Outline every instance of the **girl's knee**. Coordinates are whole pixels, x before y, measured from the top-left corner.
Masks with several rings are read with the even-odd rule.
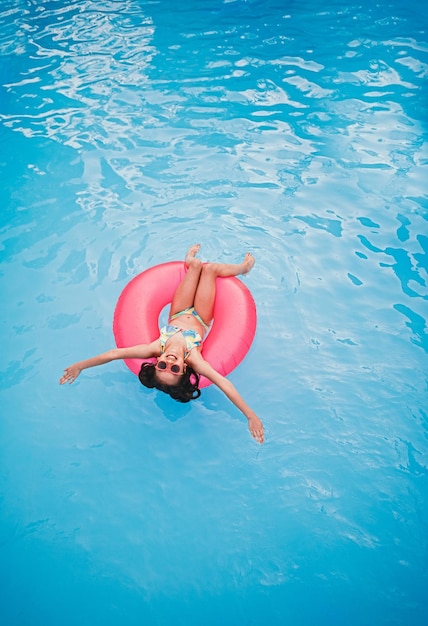
[[[198,258],[193,257],[189,262],[188,265],[188,270],[194,271],[195,272],[201,272],[202,268],[202,261]]]
[[[202,270],[203,274],[213,276],[217,276],[218,272],[218,264],[216,263],[205,263]]]

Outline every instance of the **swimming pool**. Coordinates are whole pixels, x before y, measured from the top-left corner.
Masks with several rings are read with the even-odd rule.
[[[246,0],[176,3],[167,1],[5,0],[0,10],[1,92],[1,265],[2,327],[0,492],[1,496],[0,613],[2,625],[244,625],[423,625],[427,618],[427,296],[426,99],[427,57],[427,9],[399,0],[384,5]],[[268,438],[263,448],[252,442],[243,419],[214,388],[207,389],[200,400],[186,407],[142,388],[120,362],[86,372],[71,388],[56,384],[64,366],[113,346],[112,314],[121,289],[137,272],[157,263],[181,258],[189,244],[201,240],[203,260],[239,260],[248,248],[258,259],[245,281],[258,306],[258,329],[251,352],[230,377],[265,423]]]

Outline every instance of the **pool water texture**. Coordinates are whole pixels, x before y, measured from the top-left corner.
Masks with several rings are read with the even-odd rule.
[[[246,626],[325,625],[370,626],[424,626],[427,622],[428,555],[427,250],[427,4],[401,1],[351,3],[277,0],[191,1],[2,0],[0,11],[1,254],[0,617],[1,626]],[[121,361],[86,371],[72,386],[57,385],[64,366],[114,347],[112,321],[115,304],[126,283],[139,272],[158,263],[180,259],[193,242],[202,242],[201,259],[238,262],[248,249],[256,256],[256,266],[244,279],[258,306],[257,334],[248,356],[229,377],[265,423],[266,443],[261,447],[250,438],[244,417],[212,386],[194,403],[182,406],[163,394],[143,388]]]

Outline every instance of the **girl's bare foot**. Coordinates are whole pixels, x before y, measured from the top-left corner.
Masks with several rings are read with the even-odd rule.
[[[195,257],[199,251],[201,246],[200,244],[195,244],[191,246],[190,246],[186,254],[185,261],[186,265],[189,266],[191,259]]]
[[[241,274],[245,275],[246,274],[252,269],[255,263],[255,259],[252,254],[248,252],[245,256],[242,266],[243,270],[242,270]]]

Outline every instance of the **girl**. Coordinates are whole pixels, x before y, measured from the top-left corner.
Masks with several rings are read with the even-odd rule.
[[[198,387],[199,376],[203,375],[220,388],[231,401],[247,418],[250,432],[256,441],[264,443],[264,431],[262,422],[246,403],[231,382],[215,370],[202,356],[202,346],[204,338],[212,321],[217,277],[235,276],[248,273],[255,263],[253,256],[248,252],[241,264],[202,263],[196,256],[200,248],[198,244],[190,247],[185,258],[187,272],[175,292],[171,305],[169,317],[169,324],[161,329],[159,338],[149,344],[142,344],[127,348],[116,348],[94,357],[76,363],[66,368],[59,382],[71,384],[84,369],[119,359],[142,358],[140,359],[156,358],[156,363],[143,363],[139,375],[140,382],[147,387],[159,389],[178,401],[185,402],[198,398],[201,393]]]

